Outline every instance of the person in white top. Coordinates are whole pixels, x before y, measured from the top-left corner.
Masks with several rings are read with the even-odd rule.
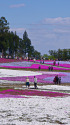
[[[34,86],[36,90],[37,87],[37,79],[34,75]]]

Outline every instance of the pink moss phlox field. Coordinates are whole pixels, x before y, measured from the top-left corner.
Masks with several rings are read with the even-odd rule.
[[[60,67],[70,68],[70,64],[59,64]],[[47,62],[44,64],[48,64],[54,66],[53,63],[54,62],[48,63]],[[58,66],[57,62],[55,65],[56,66]]]
[[[15,69],[16,68],[21,69],[19,68],[24,69],[39,69],[39,65],[41,68],[41,69],[45,69],[48,70],[49,66],[38,64],[33,64],[29,67],[25,67],[17,66],[0,66],[0,67],[9,68]],[[70,70],[70,69],[63,68],[57,67],[53,67],[53,70]]]
[[[6,63],[11,62],[15,62],[24,61],[22,60],[16,59],[12,59],[0,58],[0,63]]]
[[[42,64],[33,64],[30,67],[24,67],[24,66],[4,66],[4,65],[3,66],[0,66],[0,67],[5,67],[5,68],[39,69],[39,65],[41,66],[41,69],[46,69],[47,70],[50,67],[45,64],[53,65],[53,61],[52,60],[45,60],[44,62],[46,63],[43,65]],[[34,60],[29,60],[29,61],[25,59],[23,60],[23,59],[5,59],[5,58],[0,58],[0,63],[9,63],[9,62],[23,62],[23,61],[27,61],[28,62],[30,61],[30,62],[34,62]],[[60,67],[53,67],[53,70],[70,70],[70,69],[66,69],[66,68],[60,68]],[[70,68],[70,64],[59,64],[59,66],[61,66],[61,67],[67,67],[67,68]],[[36,62],[40,63],[40,60],[36,60]],[[58,64],[56,63],[56,66],[58,66]],[[49,63],[47,63],[48,61]],[[52,62],[50,63],[50,62]],[[42,60],[43,61],[43,60]]]
[[[5,63],[9,62],[7,63],[12,62],[16,62],[29,61],[26,59],[22,60],[24,59],[12,59],[0,58],[0,63]],[[51,60],[45,60],[44,63],[46,64],[53,65],[53,62],[55,61]],[[70,68],[70,64],[61,64],[60,62],[59,66],[64,67]],[[38,65],[36,64],[34,64],[30,67],[35,68],[35,67],[38,68],[39,67],[39,63]],[[40,64],[42,69],[45,68],[43,69],[47,69],[47,67],[43,66]],[[36,62],[40,63],[40,60],[36,60]],[[29,60],[30,62],[34,62],[34,60]],[[19,68],[15,66],[14,66],[12,68]],[[55,65],[58,66],[57,62],[57,60]],[[10,68],[12,67],[8,67]],[[25,68],[24,66],[23,68]],[[27,68],[29,68],[28,66]],[[42,61],[43,63],[43,60]],[[48,62],[50,63],[47,63]]]
[[[1,77],[0,79],[4,80],[13,81],[21,81],[26,82],[26,76],[21,76],[23,77]],[[38,83],[49,83],[47,82],[52,83],[54,82],[51,81],[46,81],[42,79],[46,78],[46,75],[40,76],[42,75],[38,75],[37,77],[36,75]],[[34,76],[29,76],[29,80],[30,82],[34,82]]]
[[[10,89],[6,90],[0,91],[0,95],[1,93],[2,97],[5,97],[3,95],[3,94],[6,95],[5,98],[7,96],[8,98],[9,94],[10,96],[11,94],[10,98],[11,96],[13,97],[19,98],[17,97],[24,97],[22,96],[13,96],[12,95],[21,95],[34,96],[40,96],[53,97],[57,97],[70,96],[70,94],[62,93],[57,92],[45,91],[34,90],[30,90],[24,89],[26,90],[19,90]]]
[[[57,67],[53,67],[53,70],[70,70],[70,69],[63,68]]]
[[[43,80],[48,77],[56,76],[56,74],[44,74],[40,75],[36,75],[38,83],[50,83],[48,84],[53,83],[53,81],[49,81]],[[13,81],[21,81],[26,82],[26,77],[28,76],[20,76],[18,77],[0,77],[0,79],[4,80]],[[30,82],[34,82],[34,76],[29,76],[29,80]],[[59,73],[58,77],[59,76],[67,76],[65,74]]]
[[[39,69],[39,65],[41,68],[42,69],[48,69],[48,66],[37,64],[33,64],[29,67],[25,67],[21,66],[23,67],[19,66],[0,66],[0,67],[9,68],[14,68],[12,69],[16,68],[27,69]]]
[[[70,64],[59,64],[59,66],[66,67],[66,68],[70,68]]]

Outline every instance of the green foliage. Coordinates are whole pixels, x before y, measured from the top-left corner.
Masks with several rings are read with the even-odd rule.
[[[0,20],[0,33],[8,32],[9,28],[8,24],[9,26],[9,24],[5,18],[6,17],[1,17]]]
[[[46,53],[45,55],[44,53],[43,58],[48,59],[48,55]]]
[[[41,53],[35,50],[33,56],[34,57],[37,59],[40,59],[41,57]]]
[[[58,49],[58,51],[53,50],[49,50],[49,51],[50,56],[52,56],[56,59],[61,60],[66,60],[70,59],[70,49]]]
[[[25,31],[23,35],[23,40],[27,40],[28,39],[28,35],[26,31]]]
[[[0,20],[0,52],[2,52],[2,55],[5,54],[6,51],[8,47],[8,33],[9,28],[8,24],[10,24],[6,22],[8,21],[4,18],[6,17],[1,17]]]
[[[32,45],[31,47],[31,41],[28,37],[28,35],[26,31],[25,31],[23,35],[23,40],[21,39],[19,43],[19,51],[21,54],[22,55],[26,56],[27,53],[29,57],[31,55],[30,52],[31,54],[31,49]]]

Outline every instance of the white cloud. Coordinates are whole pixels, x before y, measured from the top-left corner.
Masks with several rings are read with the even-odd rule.
[[[70,17],[62,18],[63,17],[58,17],[56,18],[47,18],[43,20],[44,25],[45,24],[48,24],[57,25],[55,24],[59,25],[57,24],[64,25],[62,24],[66,25],[70,25]]]
[[[24,4],[14,4],[16,5],[11,5],[10,8],[15,8],[24,7],[26,5]]]
[[[57,33],[70,33],[70,29],[54,29],[54,32]]]
[[[21,32],[25,30],[24,28],[10,28],[10,31],[16,32],[14,31],[18,32]]]

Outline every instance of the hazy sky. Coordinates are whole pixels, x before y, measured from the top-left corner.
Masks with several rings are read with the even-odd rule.
[[[21,39],[23,36],[24,31],[26,30],[28,34],[28,36],[31,40],[32,44],[35,48],[38,51],[42,53],[40,54],[48,54],[48,51],[52,49],[53,50],[68,48],[70,48],[70,0],[0,0],[0,17],[4,16],[7,20],[9,22],[10,30],[14,32],[15,30]]]

